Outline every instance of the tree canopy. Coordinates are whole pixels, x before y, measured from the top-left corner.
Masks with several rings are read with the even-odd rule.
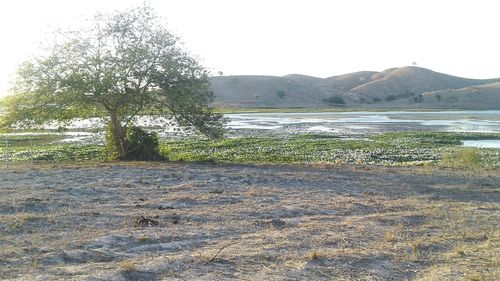
[[[183,49],[178,38],[169,32],[150,7],[146,6],[126,11],[107,15],[98,15],[89,21],[90,25],[75,31],[58,32],[53,44],[48,47],[48,54],[26,62],[19,68],[12,95],[3,100],[0,126],[30,126],[43,123],[50,120],[65,121],[75,118],[102,117],[106,120],[123,156],[128,148],[126,132],[138,115],[146,114],[173,118],[179,126],[193,126],[208,137],[222,137],[224,119],[209,106],[214,97],[210,89],[207,70]]]

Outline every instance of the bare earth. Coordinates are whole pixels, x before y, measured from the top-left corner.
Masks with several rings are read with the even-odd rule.
[[[394,168],[367,166],[302,166],[141,163],[62,165],[0,165],[0,279],[7,280],[500,280],[500,172],[496,171],[462,171],[416,168]]]

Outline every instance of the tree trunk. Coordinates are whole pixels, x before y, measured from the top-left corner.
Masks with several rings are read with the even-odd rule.
[[[110,132],[113,136],[114,146],[116,147],[116,151],[119,152],[119,159],[124,159],[128,152],[129,145],[127,140],[126,139],[126,128],[122,125],[120,120],[119,119],[116,115],[117,114],[112,113],[111,115],[110,113],[110,128],[111,132]]]

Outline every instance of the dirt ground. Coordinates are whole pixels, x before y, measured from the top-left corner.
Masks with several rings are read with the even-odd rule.
[[[500,172],[496,171],[460,171],[411,167],[339,166],[188,164],[150,163],[98,164],[32,164],[0,165],[0,279],[5,280],[500,280]]]

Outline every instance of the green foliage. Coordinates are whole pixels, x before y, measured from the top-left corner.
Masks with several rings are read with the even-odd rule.
[[[391,132],[378,135],[373,137],[373,139],[380,140],[385,140],[405,138],[414,138],[413,140],[419,139],[420,140],[425,140],[428,142],[434,142],[440,144],[460,144],[460,140],[469,140],[492,139],[500,139],[500,134],[498,133],[459,132],[441,132],[417,131],[415,132]]]
[[[390,165],[408,162],[419,162],[427,161],[436,162],[441,159],[443,149],[453,148],[452,152],[460,148],[461,140],[465,139],[494,138],[500,138],[500,134],[453,133],[431,132],[405,132],[403,133],[388,133],[373,137],[372,140],[347,140],[326,135],[300,135],[287,138],[237,138],[218,141],[202,139],[198,139],[179,141],[169,141],[161,144],[161,152],[168,156],[171,161],[210,161],[264,163],[313,163],[320,162],[335,163],[339,161],[346,163],[388,164]],[[498,166],[500,160],[497,152],[490,150],[487,163]]]
[[[331,97],[323,99],[322,101],[329,104],[336,105],[345,105],[345,100],[340,96],[331,96]]]
[[[224,119],[209,106],[215,96],[211,91],[207,71],[182,49],[177,38],[169,32],[153,13],[152,9],[147,6],[123,12],[96,16],[90,25],[79,30],[60,33],[58,38],[46,41],[55,43],[48,47],[50,54],[25,63],[20,67],[13,90],[14,94],[6,98],[0,105],[1,118],[0,125],[4,127],[15,126],[32,127],[52,120],[65,121],[75,118],[101,117],[113,124],[114,136],[121,145],[120,155],[124,156],[129,152],[125,133],[135,117],[140,114],[152,114],[171,117],[181,126],[192,126],[209,137],[217,138],[222,136]]]
[[[131,127],[127,129],[127,140],[129,144],[129,149],[123,160],[140,160],[144,161],[148,160],[161,160],[162,158],[159,152],[159,144],[158,137],[156,133],[149,133],[145,131],[138,127]]]
[[[389,144],[364,140],[348,140],[318,135],[304,135],[287,138],[242,138],[228,139],[219,141],[207,140],[173,141],[167,142],[162,145],[162,152],[167,154],[172,161],[211,161],[234,162],[267,163],[307,163],[322,162],[335,163],[338,159],[345,163],[354,163],[360,159],[368,163],[381,163],[389,161],[401,161],[406,158],[409,162],[412,156],[428,159],[434,157],[427,152],[422,152],[417,155],[413,153],[402,153]]]
[[[378,102],[383,101],[381,99],[377,97],[373,97],[372,100],[374,102]]]
[[[0,147],[0,161],[92,161],[101,161],[107,159],[106,154],[102,146],[96,145],[68,144],[50,144],[42,145],[38,144],[33,146],[22,146]]]
[[[441,101],[442,97],[440,94],[436,94],[435,97],[439,103]]]
[[[463,135],[455,133],[439,132],[390,132],[382,135],[374,136],[373,139],[378,141],[397,146],[424,147],[438,147],[448,145],[457,145],[461,144],[462,136]]]

